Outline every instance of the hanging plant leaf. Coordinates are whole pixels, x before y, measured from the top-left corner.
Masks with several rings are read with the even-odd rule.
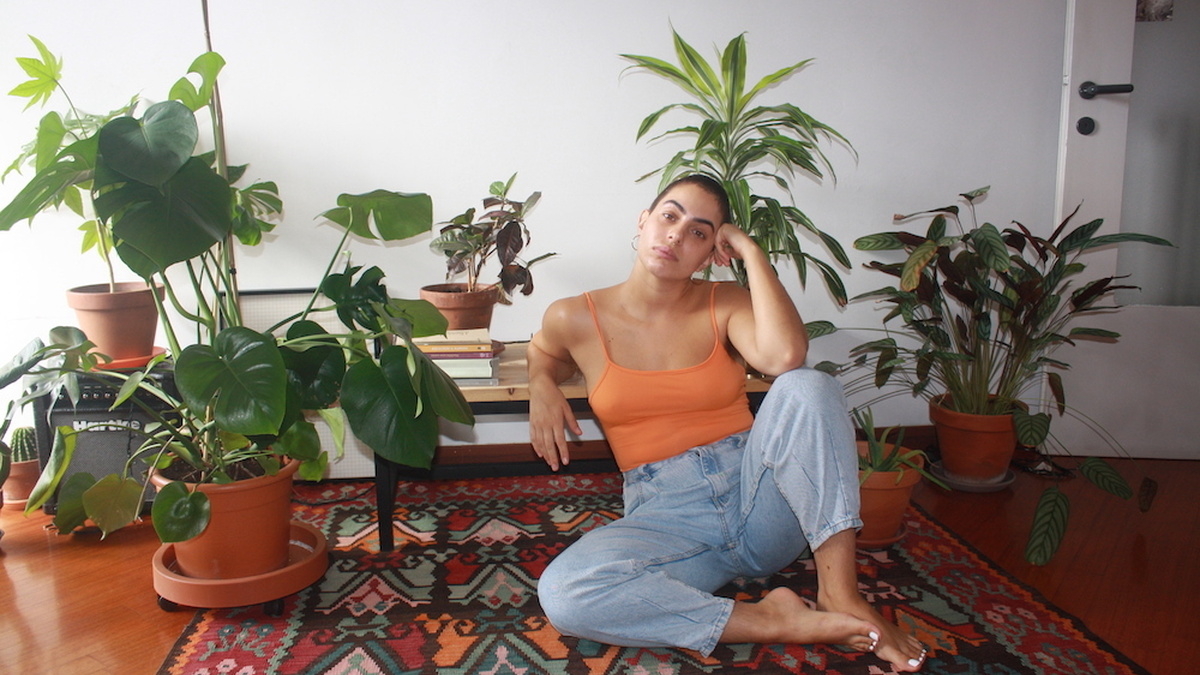
[[[1090,481],[1098,487],[1122,499],[1130,499],[1133,494],[1132,489],[1124,478],[1109,464],[1101,458],[1089,457],[1079,467],[1081,473]]]
[[[1036,447],[1042,444],[1048,436],[1051,420],[1049,414],[1045,413],[1030,414],[1027,410],[1019,407],[1013,410],[1013,419],[1017,434],[1018,441],[1023,445],[1030,447]]]
[[[58,492],[57,509],[53,523],[59,533],[69,533],[86,523],[87,515],[83,501],[83,495],[96,481],[93,475],[87,472],[78,472],[71,475],[61,486]]]
[[[1146,476],[1142,481],[1140,487],[1138,497],[1139,510],[1144,513],[1151,509],[1157,493],[1158,485],[1157,481]]]
[[[30,494],[24,512],[26,516],[30,515],[46,503],[60,484],[71,461],[77,446],[77,435],[73,428],[68,426],[61,426],[56,428],[52,447],[48,460]]]
[[[1034,517],[1033,525],[1025,552],[1025,559],[1033,565],[1045,565],[1053,556],[1060,544],[1067,528],[1069,517],[1069,498],[1056,486],[1051,486],[1044,491],[1039,501]]]
[[[1065,392],[1061,374],[1054,372],[1047,372],[1047,382],[1056,404],[1059,415],[1064,415],[1066,410],[1065,397]]]
[[[102,532],[102,537],[133,522],[137,518],[142,506],[143,485],[137,480],[130,477],[122,477],[116,474],[111,474],[102,478],[84,492],[82,498],[84,508],[90,518]]]
[[[187,485],[179,481],[175,481],[164,486],[158,493],[153,504],[151,514],[156,533],[164,543],[179,542],[191,539],[202,533],[207,526],[210,519],[211,506],[207,495],[198,490],[193,491],[188,489]]]

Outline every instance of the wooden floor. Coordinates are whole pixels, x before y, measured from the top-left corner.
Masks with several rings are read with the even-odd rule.
[[[1104,496],[1078,478],[1062,485],[1072,499],[1072,524],[1066,541],[1053,563],[1040,569],[1023,563],[1023,547],[1033,506],[1046,481],[1020,473],[1012,488],[995,494],[945,493],[923,485],[915,499],[940,521],[994,560],[1156,675],[1197,672],[1195,613],[1200,604],[1200,504],[1194,487],[1200,478],[1200,462],[1143,461],[1139,467],[1160,482],[1158,501],[1152,513],[1140,514],[1135,505]],[[45,516],[26,519],[13,509],[0,510],[0,529],[7,530],[0,548],[0,673],[73,675],[95,673],[154,673],[192,614],[163,612],[156,606],[148,562],[158,543],[150,526],[125,529],[102,541],[92,533],[63,537],[44,531]],[[1127,462],[1120,468],[1131,481],[1138,478]]]

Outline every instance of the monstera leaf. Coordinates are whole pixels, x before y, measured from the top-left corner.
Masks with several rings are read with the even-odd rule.
[[[198,139],[198,130],[193,112],[179,101],[165,101],[149,107],[141,119],[125,116],[119,117],[106,124],[99,132],[99,151],[109,167],[122,175],[139,182],[157,187],[167,182],[189,159]]]
[[[118,255],[134,271],[145,278],[179,262],[196,257],[227,237],[232,230],[232,192],[229,184],[202,159],[190,156],[196,142],[196,125],[193,113],[178,101],[167,101],[151,107],[141,120],[122,116],[106,124],[99,132],[99,152],[96,163],[95,187],[97,194],[94,204],[98,218],[112,226]]]
[[[438,437],[438,418],[432,409],[424,405],[418,396],[409,367],[408,349],[399,345],[385,349],[378,362],[365,358],[349,368],[344,379],[341,402],[355,435],[384,458],[405,465],[428,468],[431,464]]]
[[[282,357],[272,338],[244,327],[232,327],[219,332],[212,346],[199,344],[186,347],[177,359],[175,370],[176,385],[188,406],[197,413],[212,408],[215,420],[223,431],[245,435],[272,435],[278,432],[286,411],[287,374]]]

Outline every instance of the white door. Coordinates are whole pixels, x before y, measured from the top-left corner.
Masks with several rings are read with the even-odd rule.
[[[1114,344],[1079,343],[1077,347],[1064,346],[1061,356],[1073,367],[1063,374],[1067,404],[1103,426],[1131,456],[1199,459],[1200,449],[1192,429],[1200,398],[1200,351],[1193,347],[1200,332],[1200,308],[1128,305],[1116,313],[1092,317],[1082,324],[1118,331],[1123,337]],[[1133,0],[1071,0],[1068,14],[1057,201],[1060,220],[1082,203],[1076,224],[1104,217],[1106,232],[1120,229],[1126,152],[1126,128],[1132,94],[1101,95],[1087,100],[1079,94],[1080,85],[1089,81],[1102,85],[1130,83],[1134,43],[1135,12]],[[1089,422],[1069,418],[1055,421],[1052,431],[1072,455],[1114,454]],[[1087,261],[1090,278],[1119,274],[1116,250],[1092,253]],[[1095,122],[1091,134],[1080,133],[1079,124],[1084,117]],[[1137,232],[1135,223],[1126,226]]]

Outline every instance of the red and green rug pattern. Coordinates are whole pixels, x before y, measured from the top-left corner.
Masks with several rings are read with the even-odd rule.
[[[584,532],[621,517],[620,476],[596,474],[401,483],[394,518],[396,551],[379,552],[373,489],[368,481],[296,485],[296,517],[323,529],[333,545],[330,568],[320,583],[286,599],[282,615],[274,619],[258,607],[198,611],[158,672],[163,675],[566,674],[812,673],[881,674],[892,670],[872,654],[814,645],[722,645],[708,658],[687,650],[622,648],[562,636],[547,623],[536,598],[536,580],[549,561]],[[1000,571],[917,508],[908,513],[906,538],[887,550],[859,552],[860,589],[886,618],[908,628],[931,648],[924,673],[1074,673],[1117,674],[1146,672],[1027,588]],[[786,585],[811,600],[815,594],[815,571],[803,559],[769,579],[746,579],[721,591],[737,599],[756,599],[775,586]]]

